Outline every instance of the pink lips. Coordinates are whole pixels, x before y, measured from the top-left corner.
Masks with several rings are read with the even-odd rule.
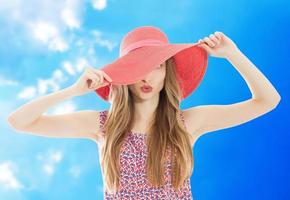
[[[150,86],[144,85],[146,86],[142,86],[141,89],[143,92],[151,92],[153,88]]]

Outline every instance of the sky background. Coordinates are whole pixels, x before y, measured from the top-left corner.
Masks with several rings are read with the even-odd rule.
[[[6,116],[18,107],[39,96],[48,94],[69,86],[79,78],[85,66],[89,65],[98,68],[118,58],[120,40],[127,32],[139,26],[148,25],[157,26],[166,33],[171,43],[194,43],[216,31],[221,31],[232,39],[246,56],[258,67],[277,89],[282,98],[277,108],[260,117],[238,126],[205,134],[196,143],[193,149],[195,161],[195,168],[191,178],[192,194],[196,200],[269,199],[281,200],[290,199],[290,162],[289,155],[290,151],[289,88],[289,71],[290,2],[285,0],[235,1],[211,1],[207,0],[197,1],[184,0],[176,1],[171,0],[161,1],[74,0],[61,1],[53,0],[46,1],[32,0],[0,0],[0,184],[0,200],[75,200],[79,199],[90,200],[103,198],[102,187],[103,187],[98,154],[98,147],[93,141],[73,138],[50,138],[16,132],[7,123]],[[245,82],[238,72],[226,59],[209,57],[207,70],[203,80],[195,92],[181,103],[181,110],[197,105],[235,103],[251,98],[251,93]],[[85,95],[66,100],[48,109],[45,114],[66,113],[85,109],[104,110],[111,106],[93,92]]]

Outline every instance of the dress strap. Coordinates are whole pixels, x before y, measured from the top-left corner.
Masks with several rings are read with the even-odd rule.
[[[187,124],[185,120],[183,111],[181,109],[180,111],[180,116],[186,130],[187,130]]]
[[[109,110],[101,110],[103,111],[99,111],[99,129],[100,129],[102,134],[104,135],[104,131],[103,128],[107,117],[108,111]]]

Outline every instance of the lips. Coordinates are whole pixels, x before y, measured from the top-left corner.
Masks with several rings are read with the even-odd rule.
[[[148,85],[145,85],[141,87],[141,90],[144,91],[149,92],[147,91],[152,91],[153,88],[152,87]]]
[[[152,89],[153,88],[149,85],[144,85],[140,88],[148,89]]]

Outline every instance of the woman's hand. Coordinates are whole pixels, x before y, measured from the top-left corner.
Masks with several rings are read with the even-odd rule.
[[[203,39],[199,39],[198,42],[198,46],[199,46],[205,49],[208,53],[210,55],[214,57],[227,58],[228,58],[229,55],[235,51],[239,49],[238,48],[234,42],[228,37],[223,33],[221,32],[216,31],[214,34],[210,34],[210,36],[208,37],[204,37]]]
[[[85,70],[78,80],[71,86],[74,90],[76,93],[76,95],[82,95],[89,92],[94,91],[99,88],[108,85],[112,82],[112,80],[105,72],[101,70],[95,69],[92,67],[86,67]]]

